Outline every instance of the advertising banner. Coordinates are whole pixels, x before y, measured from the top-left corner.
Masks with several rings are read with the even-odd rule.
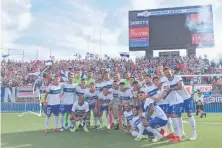
[[[168,52],[159,52],[159,57],[168,57],[173,56],[171,57],[175,56],[179,56],[180,54],[180,52],[178,51],[170,51]]]
[[[18,88],[18,92],[17,96],[20,97],[38,97],[38,94],[37,93],[33,94],[33,90],[32,86],[23,86],[25,87],[20,87]]]
[[[149,45],[149,43],[148,38],[131,38],[130,41],[130,47],[148,47]]]

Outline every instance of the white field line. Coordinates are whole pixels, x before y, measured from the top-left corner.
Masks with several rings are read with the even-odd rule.
[[[222,125],[222,123],[218,122],[195,122],[198,123],[204,124],[215,125]],[[183,123],[190,123],[187,121],[183,121]]]

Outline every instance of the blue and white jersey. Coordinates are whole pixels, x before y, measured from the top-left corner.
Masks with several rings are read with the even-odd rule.
[[[51,85],[47,88],[46,92],[48,93],[47,98],[47,105],[59,105],[60,103],[60,96],[62,92],[61,85],[55,86],[56,85]]]
[[[138,116],[133,116],[132,121],[132,127],[135,128],[141,129],[143,126],[142,122],[142,118]]]
[[[128,110],[130,111],[124,111],[124,113],[123,113],[125,118],[129,121],[129,122],[132,127],[132,123],[133,115],[132,110]]]
[[[151,114],[151,118],[157,118],[155,117],[160,118],[164,120],[167,120],[167,118],[164,112],[152,99],[148,98],[146,98],[144,105],[145,113],[144,111],[142,115],[143,115],[145,118],[150,109],[150,104],[153,104],[154,108],[154,111],[152,115]]]
[[[89,112],[89,104],[88,103],[84,101],[85,102],[81,105],[80,106],[78,102],[75,102],[72,108],[72,113],[73,111],[76,115],[80,115],[81,116],[88,112]]]
[[[95,85],[97,93],[100,94],[102,92],[103,88],[103,83],[102,82],[100,83],[96,83]]]
[[[166,76],[162,76],[160,79],[161,83],[164,83],[168,80]]]
[[[86,85],[85,87],[78,85],[80,86],[76,86],[76,94],[77,96],[81,96],[84,97],[84,93],[85,93],[87,89]]]
[[[120,90],[118,89],[112,88],[109,90],[110,92],[113,96],[112,104],[113,103],[115,105],[119,105],[120,103]]]
[[[152,97],[155,97],[157,94],[158,88],[153,84],[150,86],[145,86],[146,88],[146,94],[147,94]]]
[[[74,84],[67,83],[63,83],[61,86],[63,90],[63,95],[62,99],[61,104],[68,105],[74,104],[75,100],[75,97],[76,93],[75,95],[76,88],[76,84],[72,83]]]
[[[177,87],[179,82],[182,82],[183,87],[182,90],[175,90],[183,99],[184,100],[190,99],[191,97],[191,96],[185,88],[181,77],[177,75],[174,75],[172,80],[168,80],[168,78],[166,82],[170,87],[171,88]]]
[[[109,94],[105,95],[102,93],[100,93],[98,97],[102,102],[102,104],[100,105],[105,106],[109,106],[110,101],[114,100],[113,99],[113,98],[112,94]]]
[[[122,103],[123,105],[129,103],[131,105],[132,105],[132,101],[133,95],[131,89],[127,89],[127,90],[123,92],[124,91],[120,91],[120,98],[122,101]]]
[[[106,88],[111,89],[113,84],[113,80],[104,80],[102,84],[102,87],[108,87]]]
[[[161,83],[161,87],[162,88],[158,89],[156,97],[158,97],[162,96],[162,94],[166,91],[167,91],[165,87],[167,87],[167,84],[165,83]],[[168,104],[166,100],[164,99],[166,98],[159,100],[161,101],[156,101],[157,104],[160,105]]]
[[[96,101],[98,98],[98,92],[96,90],[93,92],[90,91],[90,89],[87,89],[84,95],[84,97],[87,101],[90,106],[93,105],[95,105]]]

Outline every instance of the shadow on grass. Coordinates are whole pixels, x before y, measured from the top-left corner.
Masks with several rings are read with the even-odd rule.
[[[133,140],[133,138],[126,134],[121,131],[109,131],[105,130],[101,131],[90,130],[90,132],[86,133],[80,130],[73,133],[67,131],[56,133],[54,133],[52,129],[50,132],[46,134],[42,131],[33,131],[13,133],[6,133],[2,134],[1,139],[2,137],[2,143],[1,147],[4,148],[59,148],[67,148],[71,147],[88,148],[136,148],[143,147],[156,148],[172,144],[167,142],[169,141],[160,141],[162,142],[156,144],[152,144],[151,142],[146,141],[138,142]]]

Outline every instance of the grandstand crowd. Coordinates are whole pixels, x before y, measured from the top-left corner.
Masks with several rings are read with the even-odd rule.
[[[15,61],[11,60],[1,60],[1,75],[2,81],[1,85],[4,86],[6,85],[11,87],[15,87],[24,86],[29,84],[33,84],[36,78],[35,75],[39,73],[48,67],[47,71],[44,74],[45,81],[51,82],[51,77],[56,75],[59,76],[68,72],[74,73],[78,71],[82,72],[82,78],[89,70],[93,71],[94,79],[98,79],[104,71],[109,71],[112,78],[117,71],[122,79],[124,74],[127,71],[132,77],[137,77],[138,71],[149,75],[154,76],[157,71],[157,67],[161,66],[165,67],[169,67],[173,69],[175,74],[180,75],[191,75],[222,74],[221,64],[211,60],[204,58],[192,56],[190,57],[168,57],[146,58],[137,58],[135,62],[131,60],[118,58],[112,59],[91,58],[68,60],[54,60],[51,66],[46,65],[46,61],[41,60],[36,60],[28,62]],[[201,79],[199,83],[211,84],[216,85],[221,85],[222,83],[221,77],[209,77],[201,77]],[[193,83],[195,77],[193,78],[189,77],[185,77],[184,82],[188,84]]]

